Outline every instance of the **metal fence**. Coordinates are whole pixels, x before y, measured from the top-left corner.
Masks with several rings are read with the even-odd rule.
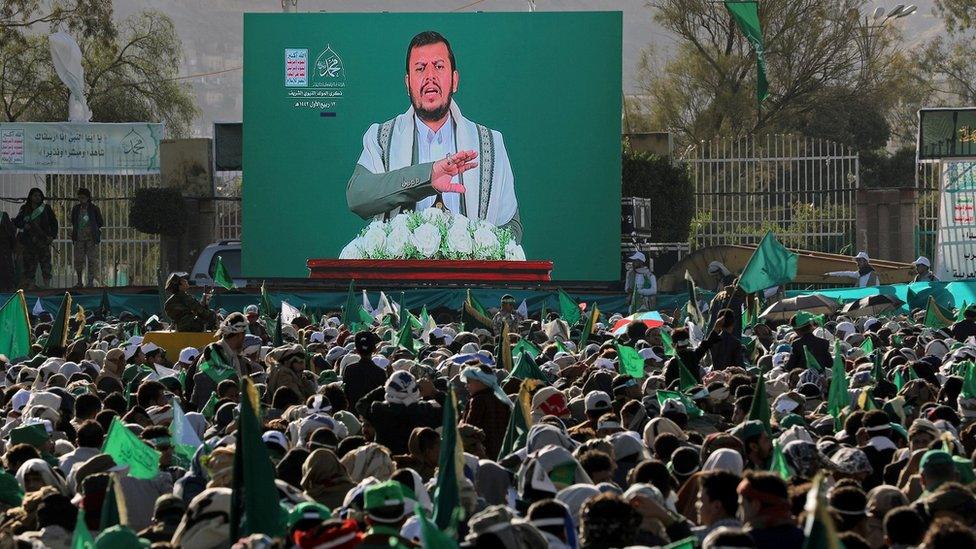
[[[941,162],[937,160],[923,160],[916,163],[916,183],[918,215],[918,226],[915,232],[915,255],[922,255],[929,258],[935,259],[936,237],[939,220],[939,200],[942,172]]]
[[[687,163],[694,186],[696,210],[692,223],[690,241],[694,247],[735,244],[757,244],[767,231],[773,231],[786,246],[822,252],[846,253],[854,248],[856,232],[856,193],[859,182],[859,164],[857,151],[830,141],[791,135],[765,135],[725,138],[696,144],[686,150],[681,160]]]
[[[70,210],[76,203],[77,190],[83,186],[91,191],[94,203],[101,209],[104,220],[99,248],[99,265],[95,279],[95,286],[157,285],[159,264],[159,240],[157,236],[139,232],[129,226],[129,213],[131,201],[137,189],[159,186],[159,174],[125,176],[97,174],[0,174],[0,208],[14,218],[31,188],[37,187],[43,190],[59,224],[58,235],[52,247],[53,287],[69,287],[75,284],[75,275],[72,258],[73,244],[70,239]],[[40,275],[36,274],[36,281],[40,283]]]
[[[241,192],[242,172],[215,172],[216,183],[215,218],[215,234],[218,240],[240,240],[242,236],[242,221]]]

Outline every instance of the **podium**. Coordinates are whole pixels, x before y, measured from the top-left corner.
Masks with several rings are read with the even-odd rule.
[[[436,283],[543,283],[551,281],[552,261],[491,261],[469,260],[364,260],[308,259],[309,279],[323,280],[346,281],[352,279],[359,281],[405,281],[419,283],[429,282]]]

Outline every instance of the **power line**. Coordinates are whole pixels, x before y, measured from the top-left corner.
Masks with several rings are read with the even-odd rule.
[[[485,1],[486,0],[476,0],[468,4],[452,10],[453,12],[461,11],[481,3]]]

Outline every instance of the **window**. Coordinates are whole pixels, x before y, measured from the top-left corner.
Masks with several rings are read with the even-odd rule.
[[[237,279],[241,278],[241,249],[225,249],[214,255],[212,259],[208,270],[211,279],[213,279],[215,274],[215,269],[218,256],[222,258],[222,262],[232,279]]]

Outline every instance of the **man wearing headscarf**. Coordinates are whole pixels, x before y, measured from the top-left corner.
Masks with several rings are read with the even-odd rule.
[[[511,294],[506,294],[501,298],[500,309],[492,319],[492,324],[495,335],[499,337],[502,333],[503,325],[507,325],[510,333],[518,333],[519,327],[522,320],[524,320],[516,310],[515,298]]]
[[[737,488],[742,508],[742,514],[747,531],[755,542],[756,549],[782,549],[788,547],[801,547],[804,542],[804,533],[793,520],[787,486],[781,478],[775,474],[763,472],[747,472]]]
[[[343,380],[345,393],[350,407],[354,407],[362,397],[371,391],[386,384],[387,373],[373,361],[373,355],[381,339],[373,331],[363,330],[355,334],[354,343],[356,352],[361,359],[357,362],[350,364],[340,371]]]
[[[482,429],[485,434],[485,446],[488,456],[497,458],[501,449],[507,428],[512,406],[510,401],[500,387],[495,373],[487,366],[479,365],[466,367],[461,373],[461,379],[465,382],[469,397],[462,420],[466,423]]]
[[[343,505],[343,501],[347,493],[355,487],[344,468],[336,456],[331,450],[320,448],[308,455],[302,468],[301,486],[309,498],[332,509],[337,509]]]
[[[792,349],[786,369],[791,370],[804,368],[811,369],[829,370],[832,360],[829,350],[829,345],[827,341],[813,334],[814,316],[805,311],[800,311],[791,318],[791,324],[795,332],[799,336],[792,344]],[[819,366],[806,364],[806,351],[818,362]]]
[[[290,344],[272,350],[266,358],[270,371],[267,382],[266,395],[273,395],[280,387],[288,387],[303,401],[317,392],[317,386],[311,373],[306,368],[306,352],[299,344]]]
[[[375,389],[362,398],[356,405],[356,409],[373,427],[376,433],[376,441],[387,447],[394,455],[405,454],[408,448],[407,444],[413,430],[418,427],[440,427],[443,413],[440,404],[423,399],[427,395],[423,395],[419,385],[413,375],[405,370],[394,373],[386,382],[384,387]]]
[[[241,375],[241,359],[239,355],[243,349],[246,327],[246,318],[240,313],[231,313],[222,323],[217,333],[221,340],[206,346],[195,369],[191,368],[187,375],[192,375],[193,383],[193,393],[190,399],[198,411],[202,410],[215,391],[218,383],[226,379],[238,379]]]

